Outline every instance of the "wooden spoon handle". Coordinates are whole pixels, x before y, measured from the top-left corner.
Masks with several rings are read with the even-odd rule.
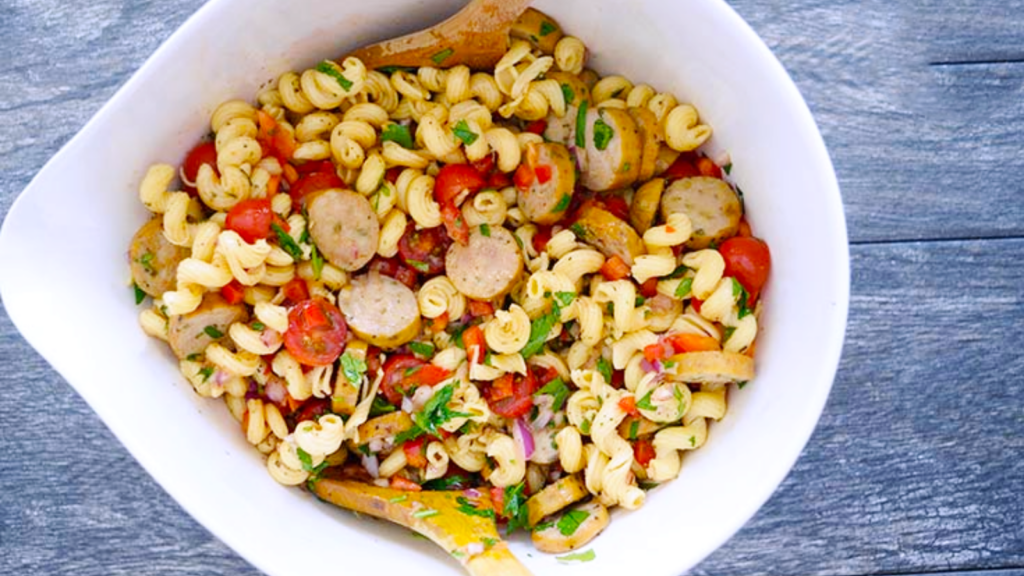
[[[471,576],[532,576],[531,572],[511,553],[505,543],[502,542],[483,553],[470,559],[465,566]]]

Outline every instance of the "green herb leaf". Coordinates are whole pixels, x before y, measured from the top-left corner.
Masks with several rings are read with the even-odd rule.
[[[133,283],[133,287],[135,300],[135,304],[139,305],[146,299],[146,294],[137,284]]]
[[[216,339],[222,338],[225,335],[218,328],[212,325],[207,325],[209,326],[204,327],[203,332],[210,337]]]
[[[562,83],[560,86],[566,105],[571,105],[575,99],[575,93],[572,87],[566,83]]]
[[[597,361],[597,368],[598,372],[602,375],[604,379],[606,384],[610,384],[612,379],[612,367],[609,363],[607,359],[602,356]]]
[[[413,341],[408,344],[411,351],[415,354],[428,359],[434,355],[435,351],[435,346],[430,343]]]
[[[585,434],[589,434],[591,429],[591,424],[590,420],[583,420],[581,423],[580,428],[579,426],[581,432]]]
[[[431,60],[437,65],[439,66],[447,59],[454,54],[454,49],[450,48],[446,48],[438,52],[431,56]]]
[[[388,501],[393,504],[400,503],[405,501],[409,499],[407,494],[401,494],[403,495],[396,496],[389,499]]]
[[[563,194],[557,205],[553,208],[552,213],[560,213],[565,211],[569,206],[571,202],[571,196],[568,194]]]
[[[377,68],[376,70],[384,74],[390,75],[398,71],[403,71],[411,73],[417,73],[417,67],[405,66],[394,65],[392,66],[385,66]]]
[[[203,375],[203,382],[206,382],[214,372],[214,368],[210,366],[205,366],[199,370],[199,374]]]
[[[271,227],[277,236],[281,248],[296,260],[300,260],[302,258],[303,252],[298,243],[277,223],[272,223]]]
[[[256,321],[251,324],[252,329],[257,331],[261,331],[265,330],[266,326],[262,322]]]
[[[596,559],[596,555],[593,549],[589,549],[584,552],[574,553],[556,557],[556,560],[566,563],[569,562],[589,562]]]
[[[547,35],[557,31],[557,27],[552,23],[544,19],[541,24],[539,31],[541,37],[547,36]]]
[[[689,439],[689,442],[692,448],[696,446],[696,440],[695,436],[691,436]]]
[[[467,515],[474,516],[478,516],[488,518],[495,518],[495,512],[491,509],[480,509],[470,500],[463,496],[459,496],[455,499],[459,506],[458,506],[457,510]]]
[[[570,230],[581,240],[585,240],[586,236],[586,230],[581,224],[577,222],[570,226]]]
[[[488,538],[490,537],[481,539],[481,541],[487,548],[491,548],[497,544],[498,540],[494,538]]]
[[[339,70],[329,61],[322,61],[316,66],[316,70],[320,72],[328,75],[335,79],[346,93],[353,87],[353,82],[346,78],[343,73]]]
[[[348,382],[355,384],[359,383],[367,370],[367,365],[365,361],[354,356],[346,352],[340,357],[343,374]]]
[[[723,166],[723,170],[726,175],[730,175],[731,174],[732,166],[733,166],[731,162]]]
[[[583,100],[580,104],[577,112],[575,141],[577,148],[584,148],[586,144],[586,117],[588,108],[588,104],[586,100]]]
[[[646,298],[640,295],[639,295],[635,297],[634,305],[635,307],[639,307],[643,305],[646,301]]]
[[[414,512],[412,515],[414,518],[421,519],[429,518],[440,514],[439,510],[431,509],[424,509]]]
[[[571,510],[561,516],[556,525],[559,531],[564,536],[571,536],[590,515],[590,513],[582,510]]]
[[[680,281],[677,287],[674,294],[677,298],[682,299],[690,296],[691,291],[692,287],[692,278],[685,278]]]
[[[412,136],[408,127],[397,123],[387,124],[381,134],[381,142],[392,141],[400,145],[404,148],[409,149],[413,149],[413,141]]]
[[[534,396],[544,394],[551,395],[554,399],[552,409],[556,412],[560,411],[570,393],[570,391],[564,382],[561,377],[556,377],[536,392],[535,391]]]
[[[201,353],[196,352],[196,353],[189,354],[186,358],[186,360],[193,362],[197,361],[202,357]]]
[[[155,269],[152,265],[154,254],[150,252],[146,252],[146,253],[139,257],[138,261],[143,267],[146,272],[152,275],[156,273]]]
[[[628,440],[635,440],[638,436],[640,421],[638,420],[633,420],[630,425],[628,432]]]
[[[654,389],[652,389],[645,394],[640,400],[636,402],[636,408],[651,411],[656,411],[657,408],[651,403],[651,399]]]
[[[614,136],[614,131],[611,126],[604,122],[603,118],[598,118],[594,124],[594,143],[596,148],[602,151],[606,149],[611,140]]]
[[[560,311],[554,310],[532,321],[531,326],[530,336],[526,345],[522,350],[521,354],[524,358],[528,358],[539,352],[543,347],[551,330],[558,322],[560,315]]]
[[[301,448],[297,448],[296,453],[302,465],[304,471],[311,472],[314,468],[311,455]]]
[[[439,427],[455,418],[474,416],[472,414],[452,411],[448,405],[452,399],[455,388],[454,384],[448,384],[435,393],[425,405],[422,411],[414,416],[414,422],[419,428],[433,436],[440,436]]]
[[[479,228],[482,235],[486,237],[490,237],[491,235],[490,230],[490,226],[486,223],[482,223]]]
[[[576,296],[576,292],[560,291],[554,293],[554,297],[558,307],[559,307],[559,314],[561,308],[568,307],[572,303]]]
[[[419,260],[407,259],[406,263],[418,271],[424,273],[428,273],[430,268],[427,263]]]
[[[398,409],[388,401],[386,398],[378,395],[374,397],[369,414],[370,417],[375,417],[394,412]]]
[[[686,402],[681,389],[682,384],[674,383],[672,386],[673,392],[673,396],[676,400],[678,405],[678,410],[681,414],[685,414],[686,410]]]
[[[690,270],[687,266],[683,265],[679,265],[674,269],[672,273],[667,276],[666,279],[675,279],[682,278],[688,270]]]
[[[527,498],[525,494],[525,483],[523,482],[516,485],[506,487],[504,491],[503,503],[503,515],[508,519],[507,530],[509,534],[518,528],[529,529],[528,512],[526,504]]]
[[[736,278],[732,278],[733,282],[733,295],[738,297],[737,305],[739,310],[737,317],[741,319],[753,313],[752,312],[748,305],[749,294]]]
[[[425,490],[457,490],[464,489],[469,486],[470,479],[465,476],[459,475],[450,476],[435,479],[423,483],[421,487]]]
[[[726,326],[723,332],[723,336],[722,341],[725,342],[729,340],[735,331],[736,327]]]
[[[324,260],[319,253],[315,244],[312,244],[311,259],[314,277],[314,280],[318,281],[321,279],[321,275],[324,264]]]
[[[415,440],[424,434],[424,430],[417,425],[413,425],[412,427],[397,434],[394,439],[394,444],[397,446],[409,441]]]
[[[458,122],[453,130],[453,134],[462,141],[465,145],[470,146],[479,138],[479,135],[472,131],[464,118]]]
[[[741,381],[737,382],[738,389],[743,389],[749,382],[750,381]]]

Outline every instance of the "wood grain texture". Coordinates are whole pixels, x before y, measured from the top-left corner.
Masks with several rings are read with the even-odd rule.
[[[734,539],[691,572],[695,575],[818,575],[837,576],[936,573],[958,576],[1024,576],[1024,358],[1018,350],[1024,317],[1024,239],[1022,192],[1024,109],[1024,0],[911,1],[729,0],[777,54],[804,93],[828,143],[841,181],[852,241],[866,243],[853,248],[853,296],[847,345],[832,398],[803,457],[772,499]],[[184,513],[129,456],[84,403],[19,336],[0,307],[0,574],[152,575],[161,574],[259,574]],[[180,23],[203,4],[201,0],[15,0],[0,4],[0,42],[7,56],[0,64],[0,215],[51,155],[66,142]],[[933,242],[958,238],[1005,238],[997,240]]]

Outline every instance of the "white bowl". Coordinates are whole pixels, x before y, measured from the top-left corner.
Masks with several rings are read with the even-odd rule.
[[[176,162],[208,128],[208,116],[219,102],[234,97],[252,98],[258,86],[286,70],[304,67],[357,46],[424,26],[456,11],[462,1],[382,0],[355,2],[248,0],[211,0],[173,35],[77,136],[46,165],[12,207],[0,235],[0,291],[9,314],[27,340],[69,381],[145,468],[194,517],[253,564],[269,574],[460,573],[456,562],[395,526],[353,517],[300,491],[276,485],[222,404],[201,399],[184,382],[164,345],[143,335],[138,325],[125,256],[130,237],[147,216],[136,195],[140,179],[151,162]],[[840,356],[848,304],[849,269],[847,239],[840,195],[827,152],[805,103],[785,71],[751,29],[721,0],[598,2],[590,0],[544,0],[536,3],[589,45],[598,71],[621,73],[693,102],[715,130],[714,146],[731,154],[734,178],[744,191],[751,226],[770,245],[774,263],[758,347],[756,380],[741,391],[732,390],[729,415],[714,427],[707,446],[687,456],[681,478],[650,493],[646,506],[636,513],[617,512],[609,528],[592,545],[597,559],[584,565],[563,565],[517,538],[512,548],[537,575],[560,573],[677,575],[698,563],[739,529],[772,494],[800,454],[825,404]]]

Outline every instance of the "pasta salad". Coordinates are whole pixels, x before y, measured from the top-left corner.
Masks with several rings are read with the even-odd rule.
[[[692,105],[620,75],[601,76],[587,67],[586,46],[545,15],[531,9],[513,33],[506,54],[491,71],[445,66],[442,51],[432,67],[369,70],[356,57],[284,74],[264,87],[253,101],[231,100],[218,106],[210,119],[211,136],[193,147],[181,165],[153,164],[140,184],[140,200],[153,215],[132,238],[128,257],[144,332],[167,343],[196,394],[223,401],[278,483],[305,486],[327,476],[351,478],[408,491],[474,489],[489,496],[508,530],[526,529],[539,551],[562,552],[583,546],[609,523],[609,507],[640,508],[650,487],[679,475],[685,453],[706,443],[710,424],[726,415],[728,386],[752,380],[762,294],[770,269],[770,251],[745,222],[742,196],[728,180],[729,160],[714,161],[699,152],[712,133]]]

